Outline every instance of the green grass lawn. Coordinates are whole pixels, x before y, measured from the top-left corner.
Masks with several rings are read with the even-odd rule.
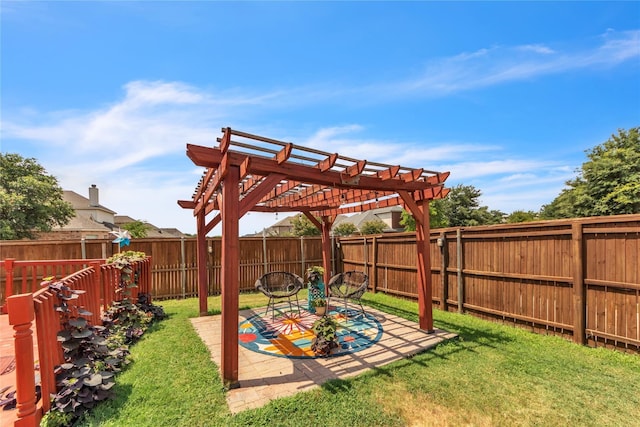
[[[160,301],[170,317],[156,325],[132,349],[133,363],[117,377],[116,399],[100,405],[82,425],[93,426],[308,426],[313,425],[340,426],[627,426],[640,421],[640,356],[579,346],[557,337],[537,335],[523,330],[481,320],[470,316],[434,311],[435,327],[458,333],[460,338],[442,344],[431,350],[347,380],[333,380],[316,390],[273,401],[262,408],[231,415],[226,407],[222,382],[205,346],[192,328],[189,318],[198,314],[198,300]],[[380,294],[366,294],[366,303],[375,308],[412,320],[417,320],[417,303]],[[240,295],[241,308],[266,305],[266,299],[259,294]],[[220,297],[211,297],[209,301],[210,313],[220,313]]]

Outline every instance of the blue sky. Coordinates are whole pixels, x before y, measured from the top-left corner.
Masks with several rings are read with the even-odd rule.
[[[515,210],[535,210],[552,201],[585,160],[585,151],[607,140],[612,133],[640,125],[640,2],[54,2],[4,2],[0,3],[1,33],[1,150],[36,158],[65,188],[87,196],[90,184],[99,186],[101,203],[123,215],[195,233],[195,218],[176,204],[177,199],[189,199],[202,172],[185,156],[185,143],[213,146],[223,127],[229,127],[371,161],[452,172],[447,185],[470,184],[482,191],[482,204],[509,213]],[[275,215],[251,213],[240,221],[241,234],[257,232],[276,221]]]

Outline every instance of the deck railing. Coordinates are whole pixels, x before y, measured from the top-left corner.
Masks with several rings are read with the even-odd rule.
[[[104,264],[105,259],[81,259],[59,260],[30,260],[24,261],[11,258],[4,259],[4,266],[6,278],[5,285],[5,294],[7,298],[15,294],[32,293],[38,291],[37,286],[47,278],[56,279],[60,279],[84,268],[93,263]],[[2,305],[2,312],[6,314],[7,310],[6,305]]]
[[[64,361],[62,348],[57,339],[57,333],[63,329],[60,313],[56,311],[57,297],[47,286],[35,292],[9,296],[7,300],[9,323],[14,328],[14,343],[16,359],[16,398],[17,420],[15,425],[23,427],[37,426],[41,418],[50,408],[50,395],[56,393],[55,368]],[[93,325],[101,325],[101,313],[115,301],[123,300],[124,292],[116,292],[120,283],[120,270],[109,264],[102,264],[96,260],[89,262],[82,260],[89,266],[58,280],[71,289],[84,291],[76,300],[67,301],[92,313],[87,319]],[[149,293],[151,286],[151,257],[142,260],[135,262],[133,268],[137,275],[138,287],[131,288],[131,297],[135,300],[140,293]],[[41,393],[42,399],[36,404],[34,341],[34,331],[37,340]]]

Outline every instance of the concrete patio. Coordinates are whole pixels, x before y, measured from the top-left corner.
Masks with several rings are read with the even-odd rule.
[[[418,329],[417,323],[367,307],[366,311],[375,316],[382,326],[383,334],[379,341],[370,347],[354,353],[329,358],[298,359],[279,357],[252,351],[239,345],[239,388],[229,390],[226,395],[229,408],[232,413],[263,406],[273,399],[289,396],[318,387],[329,380],[348,378],[411,356],[429,349],[446,340],[456,338],[455,334],[437,329],[430,334]],[[192,318],[193,326],[210,351],[212,360],[220,367],[221,363],[221,315]],[[263,309],[240,311],[239,323],[263,310]]]

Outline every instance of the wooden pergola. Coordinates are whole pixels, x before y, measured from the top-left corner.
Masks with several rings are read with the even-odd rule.
[[[207,315],[207,252],[206,235],[222,221],[221,279],[222,283],[222,373],[224,382],[230,387],[237,386],[238,380],[239,255],[239,219],[248,212],[300,212],[321,230],[325,284],[332,274],[330,232],[337,215],[361,212],[379,208],[400,205],[412,214],[416,222],[417,264],[417,281],[420,329],[433,332],[431,268],[429,249],[429,200],[445,197],[449,191],[443,185],[450,173],[369,162],[242,132],[227,127],[222,129],[223,135],[217,139],[219,145],[213,148],[187,144],[187,155],[195,165],[206,168],[190,200],[180,200],[177,204],[186,209],[192,209],[197,221],[198,286],[200,316]],[[210,220],[206,217],[213,212],[217,213]]]

